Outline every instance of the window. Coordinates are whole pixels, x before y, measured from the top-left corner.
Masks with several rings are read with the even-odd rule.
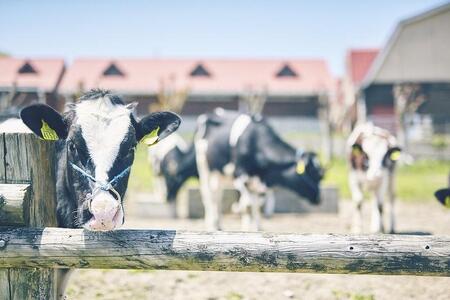
[[[112,62],[109,66],[103,73],[104,76],[124,76],[124,73],[113,63]]]
[[[18,73],[21,74],[36,74],[37,72],[29,62],[26,62],[19,68]]]
[[[296,77],[298,76],[296,72],[287,64],[286,63],[276,75],[278,77]]]
[[[211,76],[209,72],[204,68],[202,64],[199,64],[191,71],[190,76],[195,77],[209,77]]]

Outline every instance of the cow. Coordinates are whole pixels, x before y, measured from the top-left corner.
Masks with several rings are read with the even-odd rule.
[[[20,114],[22,120],[27,127],[41,139],[55,143],[57,163],[56,174],[57,221],[59,227],[70,228],[82,228],[92,231],[109,231],[119,228],[124,222],[123,200],[127,188],[130,169],[134,159],[135,149],[138,142],[142,141],[148,144],[154,144],[168,136],[179,127],[181,120],[176,114],[169,112],[154,112],[139,120],[133,114],[135,104],[125,105],[120,97],[104,90],[94,89],[81,96],[78,102],[69,106],[67,111],[62,115],[46,104],[35,104],[24,108]],[[70,273],[67,268],[59,272],[58,296],[62,297]]]
[[[242,229],[247,230],[260,230],[260,209],[262,201],[273,186],[281,186],[291,190],[315,204],[319,204],[319,184],[324,174],[324,170],[320,164],[315,153],[299,151],[282,140],[264,118],[240,113],[217,110],[212,113],[199,117],[196,132],[194,138],[196,159],[200,183],[200,190],[205,210],[205,221],[207,230],[221,230],[221,205],[222,191],[221,180],[222,176],[232,176],[234,187],[240,192],[239,205],[242,218]]]
[[[434,194],[437,200],[443,205],[448,208],[450,208],[450,188],[444,188],[435,192],[435,194]]]
[[[165,198],[170,205],[174,216],[176,216],[175,202],[178,193],[183,184],[191,177],[198,178],[198,173],[197,169],[194,144],[192,143],[188,146],[184,140],[176,133],[166,139],[165,142],[157,146],[148,148],[148,157],[152,167],[155,177],[155,189],[159,194],[160,198],[164,199]]]
[[[395,233],[395,215],[394,211],[395,197],[395,173],[397,161],[400,160],[401,150],[398,146],[396,138],[386,130],[373,125],[372,123],[366,123],[356,126],[350,135],[346,144],[349,167],[349,186],[354,207],[352,229],[354,233],[362,233],[362,205],[365,191],[373,194],[370,232],[375,233],[387,232]],[[384,198],[387,193],[390,206],[390,219],[389,228],[386,232],[383,222],[383,214]]]

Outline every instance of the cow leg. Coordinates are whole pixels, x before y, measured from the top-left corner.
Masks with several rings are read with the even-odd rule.
[[[235,188],[240,192],[239,203],[238,202],[239,211],[241,218],[241,229],[248,232],[251,228],[251,215],[250,206],[252,201],[251,198],[252,196],[247,188],[246,184],[248,181],[248,176],[242,175],[235,179],[233,183]]]
[[[384,181],[380,186],[375,189],[374,195],[372,203],[373,207],[372,206],[371,228],[371,232],[374,233],[383,233],[384,231],[383,220],[383,197],[385,193],[385,186]]]
[[[244,231],[248,231],[255,230],[255,222],[253,218],[255,209],[254,207],[254,203],[257,202],[257,197],[248,189],[249,177],[246,175],[242,175],[234,180],[234,185],[236,189],[240,191],[239,205],[239,209],[241,216],[241,229]]]
[[[212,176],[212,172],[210,171],[206,155],[207,153],[208,144],[206,140],[201,139],[195,142],[196,154],[196,159],[199,176],[201,198],[204,206],[205,214],[205,223],[207,231],[215,231],[220,229],[220,214],[219,210],[220,206],[217,195],[214,195],[213,187],[217,188],[218,187],[213,185],[219,180],[216,178],[211,178],[217,176]]]
[[[63,300],[68,298],[65,296],[65,292],[68,282],[69,279],[74,270],[75,269],[59,269],[55,272],[57,272],[57,299]]]
[[[249,187],[251,179],[247,175],[243,175],[234,180],[234,184],[235,188],[240,191],[239,205],[241,216],[241,226],[242,230],[247,231],[256,231],[260,230],[261,209],[262,199],[261,194],[251,190],[250,191]]]
[[[389,211],[390,220],[389,225],[389,233],[393,234],[394,232],[395,234],[395,224],[396,226],[395,217],[395,198],[394,181],[394,177],[392,172],[390,175],[389,173],[388,185],[387,189],[389,201],[390,210]]]
[[[269,217],[273,216],[275,209],[275,200],[274,191],[271,189],[269,189],[266,194],[265,200],[264,211],[264,216],[267,218],[271,218]]]
[[[353,217],[352,224],[352,232],[357,234],[358,233],[362,233],[363,230],[362,213],[363,193],[362,188],[358,181],[357,173],[352,171],[349,175],[349,185],[352,197],[353,208],[352,219]]]
[[[218,171],[210,173],[209,184],[210,189],[211,193],[211,200],[209,203],[210,206],[208,210],[208,215],[206,215],[206,206],[205,209],[205,219],[208,230],[221,230],[222,226],[221,227],[222,219],[222,200],[223,190],[221,184],[222,176]]]

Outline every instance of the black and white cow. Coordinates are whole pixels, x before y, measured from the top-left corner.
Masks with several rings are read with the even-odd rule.
[[[175,133],[166,139],[165,142],[154,147],[148,147],[148,157],[155,175],[155,189],[161,199],[165,199],[171,204],[174,216],[175,214],[175,205],[177,194],[184,183],[191,177],[198,178],[198,174],[196,162],[195,149],[193,142],[189,147],[179,135]]]
[[[127,187],[130,168],[133,162],[136,145],[142,140],[149,144],[156,143],[172,133],[177,129],[181,121],[176,114],[169,112],[160,112],[152,113],[140,120],[133,116],[134,104],[125,105],[121,98],[106,91],[96,89],[86,93],[62,115],[45,104],[37,104],[26,107],[21,112],[21,117],[23,121],[36,135],[45,140],[56,142],[57,166],[56,172],[57,214],[58,223],[60,227],[73,228],[79,227],[94,231],[109,231],[120,227],[124,222],[123,200]]]
[[[371,221],[371,232],[376,233],[385,232],[383,224],[383,214],[384,198],[387,193],[390,205],[390,226],[388,231],[392,233],[395,231],[395,216],[394,212],[395,192],[395,172],[396,162],[399,160],[401,151],[397,144],[396,138],[387,131],[370,123],[366,123],[356,127],[350,135],[347,141],[347,150],[350,169],[349,174],[349,185],[354,205],[353,221],[352,228],[353,232],[358,233],[362,232],[362,214],[361,210],[365,190],[374,194]]]
[[[216,230],[221,228],[221,202],[222,194],[221,177],[225,175],[232,176],[235,188],[239,190],[240,194],[239,204],[242,217],[242,226],[244,230],[259,230],[260,224],[260,209],[264,198],[269,189],[274,186],[281,186],[289,189],[306,198],[316,205],[319,201],[319,183],[325,173],[313,152],[300,152],[282,140],[274,131],[264,119],[234,112],[227,112],[223,110],[216,110],[213,114],[199,116],[198,126],[195,136],[196,159],[200,181],[200,188],[205,209],[205,221],[208,230]]]
[[[450,208],[450,188],[444,188],[435,192],[435,196],[438,201],[443,205],[448,208]]]

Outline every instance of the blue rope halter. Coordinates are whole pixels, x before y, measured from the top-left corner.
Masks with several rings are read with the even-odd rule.
[[[93,182],[96,183],[97,186],[92,193],[93,196],[99,189],[105,191],[111,191],[117,196],[117,200],[121,203],[121,196],[113,186],[117,181],[123,177],[130,171],[131,167],[131,166],[125,168],[122,172],[117,175],[111,180],[107,182],[102,182],[96,179],[91,175],[84,170],[73,163],[70,163],[70,164],[74,170],[78,171],[79,173]],[[87,204],[90,205],[90,202]]]

